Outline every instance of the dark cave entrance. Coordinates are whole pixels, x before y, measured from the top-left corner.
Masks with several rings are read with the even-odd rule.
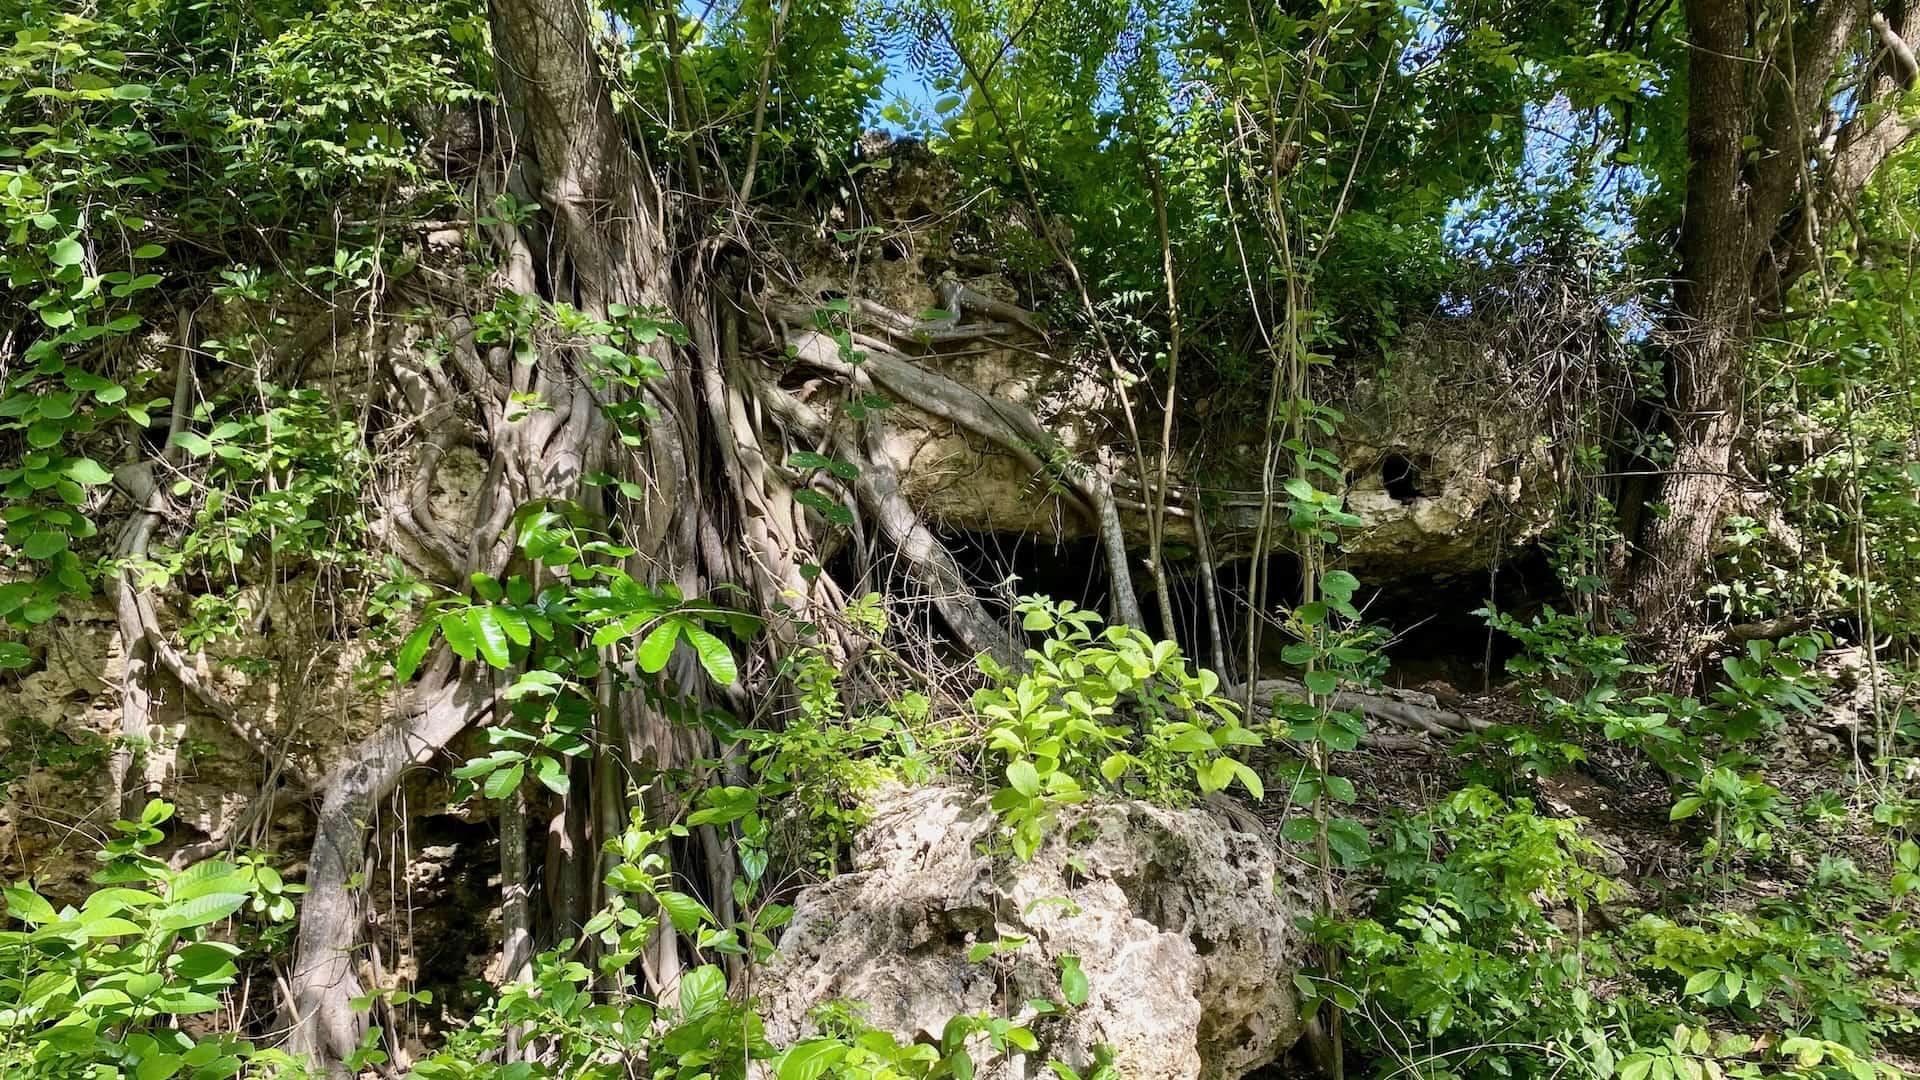
[[[1430,455],[1420,454],[1409,457],[1397,452],[1387,454],[1382,460],[1380,469],[1383,485],[1390,497],[1399,502],[1409,502],[1425,497],[1426,493],[1420,487],[1422,476],[1432,470],[1433,464]]]
[[[1106,616],[1111,594],[1111,581],[1099,542],[1094,538],[1051,539],[1020,533],[958,531],[941,534],[941,540],[972,576],[974,586],[997,614],[1022,595],[1044,595],[1056,600],[1068,600]]]
[[[1565,596],[1543,553],[1531,548],[1491,570],[1468,574],[1416,575],[1384,579],[1376,568],[1356,570],[1362,584],[1354,600],[1369,622],[1386,628],[1392,635],[1384,650],[1389,666],[1385,679],[1391,686],[1414,687],[1437,679],[1463,692],[1476,693],[1504,679],[1506,661],[1518,651],[1513,640],[1491,631],[1477,611],[1489,604],[1524,617]],[[1252,601],[1252,559],[1243,559],[1218,567],[1219,592],[1226,609],[1227,664],[1237,682],[1245,666],[1247,605]],[[1207,629],[1193,564],[1177,565],[1171,583],[1177,624],[1190,654],[1204,661],[1208,654]],[[1268,611],[1300,602],[1302,562],[1289,551],[1267,555],[1262,566]],[[1264,676],[1276,676],[1291,670],[1280,654],[1293,639],[1271,622],[1261,632],[1258,663]],[[1160,626],[1150,589],[1141,595],[1150,628]]]
[[[1464,693],[1477,693],[1503,680],[1506,661],[1518,651],[1513,640],[1491,631],[1478,611],[1487,605],[1525,617],[1565,596],[1543,552],[1531,548],[1490,570],[1463,574],[1417,574],[1384,579],[1378,567],[1355,571],[1363,585],[1354,599],[1369,621],[1392,633],[1385,648],[1390,686],[1415,687],[1438,680]],[[1111,584],[1101,543],[1093,538],[1054,540],[1013,533],[954,531],[941,536],[995,613],[1006,613],[1018,596],[1040,594],[1109,615]],[[1197,666],[1213,667],[1214,646],[1196,559],[1190,549],[1169,545],[1168,584],[1174,625],[1187,654]],[[1223,678],[1234,683],[1245,677],[1247,605],[1253,600],[1253,560],[1242,558],[1216,567],[1216,587],[1225,627]],[[1268,554],[1261,565],[1267,611],[1299,602],[1302,561],[1289,551]],[[1281,675],[1289,671],[1280,654],[1291,639],[1271,622],[1262,630],[1257,661],[1262,676]],[[1158,638],[1163,624],[1150,577],[1137,557],[1130,560],[1146,629]],[[1416,476],[1419,463],[1408,461]]]

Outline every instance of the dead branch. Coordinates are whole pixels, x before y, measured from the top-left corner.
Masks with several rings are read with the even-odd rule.
[[[1450,738],[1459,734],[1483,731],[1493,726],[1488,720],[1464,715],[1442,707],[1432,695],[1404,689],[1387,688],[1378,693],[1342,691],[1319,698],[1338,711],[1358,710],[1369,718],[1403,728],[1424,732],[1437,738]],[[1265,703],[1281,697],[1304,701],[1311,697],[1304,685],[1292,679],[1264,679],[1255,681],[1250,688],[1256,708],[1271,708]],[[1247,690],[1235,689],[1230,696],[1241,697]]]

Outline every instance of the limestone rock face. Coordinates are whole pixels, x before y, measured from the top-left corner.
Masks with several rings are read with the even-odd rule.
[[[1437,315],[1407,321],[1387,356],[1316,372],[1309,396],[1345,418],[1311,441],[1338,461],[1339,476],[1315,476],[1360,522],[1343,533],[1343,564],[1373,582],[1484,572],[1521,551],[1556,524],[1563,485],[1567,404],[1555,398],[1552,362],[1502,336],[1497,318]],[[890,164],[860,172],[859,195],[834,225],[879,230],[862,245],[795,235],[784,247],[797,277],[772,298],[802,311],[852,297],[877,303],[906,318],[947,305],[940,288],[949,284],[1021,307],[1037,310],[1069,288],[1064,280],[1010,273],[996,250],[1038,241],[1024,226],[958,218],[967,197],[948,168],[918,143],[875,135],[862,144],[863,158]],[[1150,445],[1136,458],[1124,405],[1097,350],[1065,333],[1009,330],[948,348],[894,341],[914,362],[981,396],[1029,411],[1055,445],[1038,449],[1041,457],[1105,473],[1115,487],[1122,533],[1136,555],[1149,549],[1145,488],[1159,449]],[[881,437],[913,509],[941,531],[1073,542],[1098,537],[1092,513],[1059,497],[1060,484],[979,435],[902,402],[884,413]],[[1286,549],[1294,539],[1289,529],[1262,529],[1264,491],[1279,488],[1294,467],[1283,454],[1269,477],[1264,425],[1265,391],[1250,384],[1205,392],[1185,403],[1168,467],[1174,512],[1164,523],[1170,545],[1194,548],[1193,494],[1203,496],[1213,547],[1228,562]],[[1150,390],[1136,393],[1134,422],[1150,435],[1161,427]]]
[[[853,871],[805,892],[759,991],[770,1035],[778,1044],[811,1033],[810,1010],[829,1001],[867,1003],[867,1020],[905,1040],[938,1039],[949,1017],[968,1013],[1031,1019],[1030,999],[1061,1001],[1061,957],[1076,956],[1091,988],[1084,1006],[1031,1020],[1040,1048],[1030,1055],[989,1061],[990,1050],[973,1054],[983,1077],[1041,1077],[1051,1057],[1082,1070],[1100,1045],[1111,1047],[1119,1074],[1134,1080],[1191,1080],[1239,1077],[1288,1049],[1303,1030],[1292,980],[1307,946],[1294,920],[1309,908],[1304,894],[1282,877],[1277,852],[1267,839],[1230,828],[1206,810],[1172,811],[1132,801],[1078,807],[1063,818],[1030,863],[1020,863],[1001,842],[991,858],[982,852],[998,826],[982,795],[939,787],[886,791],[856,845]],[[972,945],[1026,941],[978,963],[967,960]]]

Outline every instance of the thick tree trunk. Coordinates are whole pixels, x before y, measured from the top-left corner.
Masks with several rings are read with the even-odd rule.
[[[1681,278],[1676,295],[1675,345],[1668,358],[1667,406],[1675,458],[1653,496],[1655,512],[1646,514],[1630,574],[1629,601],[1643,633],[1656,642],[1679,637],[1695,619],[1696,591],[1709,566],[1714,538],[1731,489],[1729,467],[1738,430],[1744,356],[1752,336],[1750,287],[1756,247],[1749,222],[1747,181],[1743,171],[1743,141],[1751,126],[1751,97],[1746,47],[1746,5],[1719,0],[1688,0],[1686,15],[1693,46],[1689,51],[1689,174],[1681,243]]]
[[[1698,618],[1699,587],[1707,573],[1722,516],[1731,500],[1747,350],[1755,338],[1756,310],[1777,311],[1796,281],[1820,260],[1824,223],[1848,214],[1881,164],[1920,129],[1893,101],[1915,76],[1899,59],[1920,20],[1920,0],[1898,7],[1898,25],[1859,0],[1825,0],[1792,6],[1790,34],[1763,25],[1751,5],[1727,0],[1687,0],[1689,167],[1665,407],[1675,458],[1639,518],[1637,546],[1629,571],[1628,599],[1647,641],[1657,647],[1685,642]],[[1878,42],[1893,59],[1877,66],[1863,38]],[[1849,56],[1866,71],[1845,73]]]

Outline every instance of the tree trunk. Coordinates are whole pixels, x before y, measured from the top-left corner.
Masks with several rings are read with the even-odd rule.
[[[1720,0],[1688,0],[1686,15],[1693,46],[1689,51],[1689,166],[1672,347],[1668,358],[1667,415],[1676,453],[1653,496],[1654,511],[1645,515],[1630,574],[1628,598],[1642,634],[1655,643],[1679,639],[1695,620],[1696,590],[1709,568],[1715,535],[1731,488],[1729,468],[1738,431],[1744,355],[1753,335],[1750,291],[1755,248],[1748,215],[1748,191],[1743,169],[1743,140],[1750,129],[1751,97],[1746,58],[1746,5]]]
[[[1827,0],[1790,6],[1788,34],[1766,24],[1751,5],[1730,0],[1687,0],[1689,168],[1668,363],[1666,419],[1675,457],[1637,519],[1637,544],[1628,571],[1627,598],[1647,643],[1656,648],[1684,643],[1699,620],[1699,587],[1708,573],[1721,518],[1731,500],[1747,350],[1755,338],[1756,311],[1778,311],[1796,280],[1819,262],[1826,223],[1849,213],[1880,166],[1919,130],[1894,99],[1913,83],[1914,72],[1898,60],[1920,19],[1920,0],[1901,5],[1898,26],[1857,0]],[[1882,64],[1862,40],[1870,34],[1894,59]],[[1849,57],[1865,71],[1846,72]]]

